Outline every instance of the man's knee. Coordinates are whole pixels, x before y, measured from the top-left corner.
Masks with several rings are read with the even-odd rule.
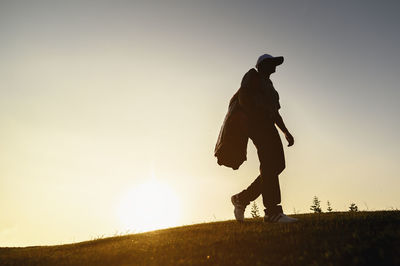
[[[265,164],[261,163],[260,166],[260,173],[263,178],[266,178],[271,177],[276,175],[273,165],[272,165],[268,163]]]

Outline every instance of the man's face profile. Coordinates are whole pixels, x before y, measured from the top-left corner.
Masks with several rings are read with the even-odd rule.
[[[276,65],[274,63],[267,61],[269,60],[265,60],[261,62],[258,67],[259,72],[265,74],[271,74],[275,72],[276,70]]]

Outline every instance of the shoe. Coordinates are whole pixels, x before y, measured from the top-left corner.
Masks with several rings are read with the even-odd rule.
[[[247,205],[244,204],[239,201],[238,194],[236,194],[231,197],[231,201],[234,206],[234,215],[236,220],[240,222],[243,222],[244,220],[244,215],[245,209]]]
[[[264,218],[264,222],[275,223],[290,223],[297,222],[298,220],[297,218],[293,218],[286,215],[282,213],[275,213],[277,214],[273,214],[265,215]]]

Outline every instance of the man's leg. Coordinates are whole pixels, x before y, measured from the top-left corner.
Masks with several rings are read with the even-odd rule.
[[[281,203],[281,195],[280,190],[279,179],[278,175],[274,174],[270,171],[271,166],[267,166],[265,162],[261,162],[260,167],[260,175],[244,190],[238,194],[238,198],[240,202],[244,205],[248,205],[250,202],[256,200],[262,193],[263,199],[263,203],[265,208],[273,212],[282,212],[282,208],[278,205]],[[260,161],[264,160],[263,159],[261,153],[260,155]]]
[[[261,193],[263,198],[263,202],[265,209],[265,214],[270,214],[283,213],[282,208],[279,204],[281,203],[281,197],[279,179],[278,174],[276,174],[274,170],[275,168],[273,155],[270,151],[268,146],[263,144],[259,145],[257,150],[260,163],[260,171],[262,178],[261,189]]]
[[[265,214],[270,214],[283,213],[282,208],[279,204],[281,203],[281,195],[280,190],[279,179],[278,175],[269,173],[268,174],[263,171],[262,186],[262,192],[263,202],[265,209]]]
[[[252,201],[253,201],[259,197],[262,192],[262,182],[263,184],[261,173],[247,188],[238,194],[238,198],[241,203],[246,206],[247,205]]]
[[[277,171],[282,171],[276,169],[282,169],[282,163],[284,168],[283,154],[280,139],[275,140],[280,142],[269,141],[268,136],[269,132],[267,132],[262,131],[252,131],[251,138],[256,147],[260,163],[260,174],[251,185],[240,193],[232,196],[232,202],[235,207],[235,216],[237,220],[244,221],[244,212],[246,205],[257,198],[261,193],[263,197],[263,203],[265,207],[265,212],[264,221],[267,222],[287,223],[296,222],[296,218],[289,217],[282,213],[281,198],[279,179]]]
[[[231,199],[232,203],[234,206],[234,213],[236,220],[240,222],[245,220],[244,219],[244,213],[247,205],[249,205],[250,201],[254,200],[261,194],[262,190],[262,178],[260,174],[253,183],[246,189],[239,193],[232,196]]]
[[[256,199],[263,193],[265,185],[263,181],[265,173],[264,169],[268,169],[266,164],[268,164],[268,154],[264,151],[268,151],[268,146],[263,139],[267,136],[262,129],[253,126],[249,128],[249,136],[252,141],[256,147],[258,156],[260,163],[260,175],[244,190],[236,195],[239,202],[245,206],[246,206],[252,201]]]
[[[259,155],[261,164],[260,169],[261,167],[262,182],[263,180],[262,189],[263,203],[265,207],[264,213],[265,211],[264,222],[281,223],[289,223],[296,222],[298,219],[287,216],[283,212],[281,204],[281,197],[278,174],[274,170],[273,160],[268,159],[268,153],[263,154],[263,151],[267,151],[265,149],[261,149]]]

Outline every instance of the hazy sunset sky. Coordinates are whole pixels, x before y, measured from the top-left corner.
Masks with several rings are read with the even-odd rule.
[[[295,146],[288,148],[283,136],[287,167],[280,177],[283,209],[287,213],[308,213],[314,194],[320,198],[324,210],[329,199],[334,210],[343,211],[354,201],[361,210],[374,210],[400,208],[400,140],[400,92],[399,88],[400,66],[400,5],[398,1],[297,1],[0,1],[0,246],[19,246],[69,243],[122,232],[147,230],[162,227],[220,220],[234,219],[230,196],[247,187],[258,176],[259,164],[254,145],[249,141],[248,159],[237,171],[217,165],[213,150],[231,97],[236,91],[245,72],[254,66],[258,56],[265,53],[285,56],[285,61],[271,77],[281,99],[281,115],[295,139]],[[261,196],[256,202],[262,210]],[[150,227],[143,227],[148,217]],[[245,215],[250,218],[250,206]]]

